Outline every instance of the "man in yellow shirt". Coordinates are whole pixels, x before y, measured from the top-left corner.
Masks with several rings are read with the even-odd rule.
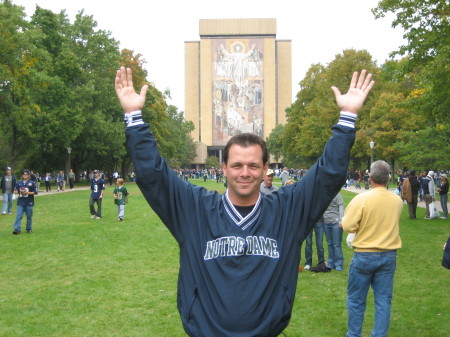
[[[401,240],[399,234],[399,219],[402,209],[402,201],[398,196],[386,189],[389,178],[390,166],[385,162],[380,160],[375,162],[371,165],[370,178],[372,189],[353,198],[346,208],[342,224],[344,231],[357,234],[352,243],[354,254],[349,271],[347,306],[348,314],[348,328],[347,337],[361,337],[367,295],[370,285],[374,291],[375,312],[375,321],[371,336],[376,337],[386,336],[389,326],[394,275],[396,268],[397,249],[401,248]]]

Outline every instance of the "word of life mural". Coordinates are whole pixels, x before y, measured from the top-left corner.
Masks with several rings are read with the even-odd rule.
[[[214,39],[212,47],[213,58],[212,87],[213,111],[213,130],[212,141],[213,145],[225,145],[229,138],[237,134],[250,132],[263,137],[264,111],[263,88],[264,84],[263,77],[263,39]]]

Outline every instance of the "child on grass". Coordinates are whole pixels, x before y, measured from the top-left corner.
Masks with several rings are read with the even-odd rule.
[[[114,189],[114,201],[115,203],[118,207],[118,219],[119,221],[123,221],[124,215],[125,204],[128,203],[128,192],[125,186],[123,186],[123,180],[122,178],[118,178],[116,182],[116,186],[117,185]]]

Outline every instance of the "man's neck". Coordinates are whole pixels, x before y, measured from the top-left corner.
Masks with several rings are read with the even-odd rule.
[[[228,198],[233,205],[236,206],[244,207],[248,206],[252,206],[256,204],[259,198],[260,194],[257,194],[253,196],[246,198],[244,198],[232,195],[228,190]]]
[[[370,179],[370,183],[373,189],[374,188],[386,188],[386,184],[382,185],[384,184],[379,184],[375,183],[372,179]]]

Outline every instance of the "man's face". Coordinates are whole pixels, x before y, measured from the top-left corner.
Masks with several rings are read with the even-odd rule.
[[[272,187],[274,175],[272,174],[270,175],[265,175],[264,178],[264,182],[265,186],[269,188]]]
[[[23,180],[27,181],[29,178],[29,173],[23,172],[22,175]]]
[[[222,164],[223,175],[227,178],[228,186],[228,194],[231,201],[234,205],[243,206],[255,205],[260,193],[260,183],[268,168],[268,164],[264,164],[262,159],[263,155],[261,147],[258,145],[254,145],[247,147],[243,147],[234,143],[229,149],[228,162]]]
[[[11,170],[6,170],[6,175],[9,176],[13,173],[12,172]]]

